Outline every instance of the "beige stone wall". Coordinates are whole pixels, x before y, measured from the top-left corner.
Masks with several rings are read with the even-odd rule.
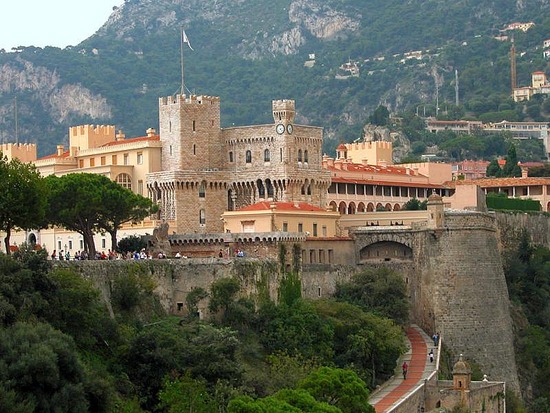
[[[162,169],[171,171],[184,170],[204,170],[223,169],[224,151],[221,139],[220,120],[220,102],[218,97],[188,95],[178,95],[174,97],[164,97],[159,100],[159,123],[162,146]]]
[[[381,141],[363,142],[347,143],[345,145],[347,149],[347,158],[354,163],[363,164],[378,165],[382,164],[387,165],[393,164],[393,147],[391,142]]]
[[[69,127],[69,146],[78,150],[82,150],[99,147],[115,139],[115,127],[111,125],[80,125],[80,126]]]
[[[0,149],[1,155],[7,157],[8,160],[11,160],[15,158],[20,160],[22,162],[27,163],[35,161],[37,157],[37,149],[36,144],[31,144],[7,143],[0,145]]]

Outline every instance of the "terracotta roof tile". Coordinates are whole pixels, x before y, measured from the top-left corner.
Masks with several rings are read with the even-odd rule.
[[[161,140],[159,135],[154,135],[156,136],[148,137],[150,136],[131,138],[118,140],[116,141],[112,141],[102,145],[102,147],[106,147],[119,145],[129,143],[139,142],[146,141],[157,141]]]
[[[69,150],[66,151],[62,153],[64,154],[60,155],[59,155],[56,153],[37,158],[37,160],[43,160],[59,158],[66,158],[70,156],[70,154]]]
[[[538,177],[529,177],[525,178],[484,178],[468,180],[460,180],[444,183],[450,187],[455,187],[459,185],[476,185],[482,188],[499,187],[525,186],[544,185],[550,185],[550,178]]]
[[[269,210],[271,209],[271,205],[275,205],[277,211],[306,211],[315,212],[326,211],[323,209],[304,202],[299,202],[295,203],[291,202],[280,202],[262,201],[257,203],[238,209],[238,211],[256,211]]]

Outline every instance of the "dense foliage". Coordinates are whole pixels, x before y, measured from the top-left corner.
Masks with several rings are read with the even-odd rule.
[[[127,274],[118,276],[110,285],[110,305],[106,307],[95,287],[68,267],[50,268],[45,252],[23,247],[13,258],[0,254],[0,409],[12,412],[177,412],[182,410],[231,412],[266,411],[325,412],[329,413],[374,411],[367,402],[370,389],[392,375],[397,357],[404,351],[402,330],[391,320],[366,311],[368,307],[356,296],[354,304],[330,299],[311,302],[298,297],[289,303],[275,304],[267,300],[258,308],[239,297],[234,279],[219,279],[208,292],[197,288],[187,302],[189,310],[196,310],[198,302],[208,296],[212,299],[213,323],[200,320],[192,313],[182,319],[168,316],[161,311],[153,292],[155,286],[150,276],[137,264],[131,265]]]
[[[536,247],[531,244],[530,236],[527,231],[522,231],[517,241],[510,243],[505,253],[505,272],[510,296],[515,308],[513,314],[516,330],[516,343],[517,363],[522,387],[531,389],[532,393],[528,395],[529,407],[529,412],[534,413],[546,412],[550,411],[550,387],[548,379],[550,370],[550,250],[543,247]]]

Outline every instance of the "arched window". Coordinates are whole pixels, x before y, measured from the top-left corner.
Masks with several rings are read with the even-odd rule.
[[[270,153],[269,149],[265,149],[264,152],[264,162],[270,162]]]
[[[307,163],[308,161],[308,150],[304,150],[304,163]]]
[[[300,148],[298,151],[298,162],[302,162],[302,151]]]
[[[251,163],[252,161],[251,155],[251,151],[249,150],[246,151],[246,157],[245,155],[246,161],[246,163]]]
[[[199,212],[199,222],[202,226],[203,225],[206,223],[205,210],[203,209],[202,208]]]
[[[204,181],[200,183],[199,190],[199,197],[201,198],[205,198],[205,195],[206,185]]]
[[[132,190],[132,181],[131,176],[125,173],[122,173],[117,176],[115,181],[120,185],[125,188]]]

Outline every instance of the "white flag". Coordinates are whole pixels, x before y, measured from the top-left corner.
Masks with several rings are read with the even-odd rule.
[[[184,30],[182,28],[182,42],[187,44],[192,51],[194,51],[194,49],[192,48],[188,38]]]

